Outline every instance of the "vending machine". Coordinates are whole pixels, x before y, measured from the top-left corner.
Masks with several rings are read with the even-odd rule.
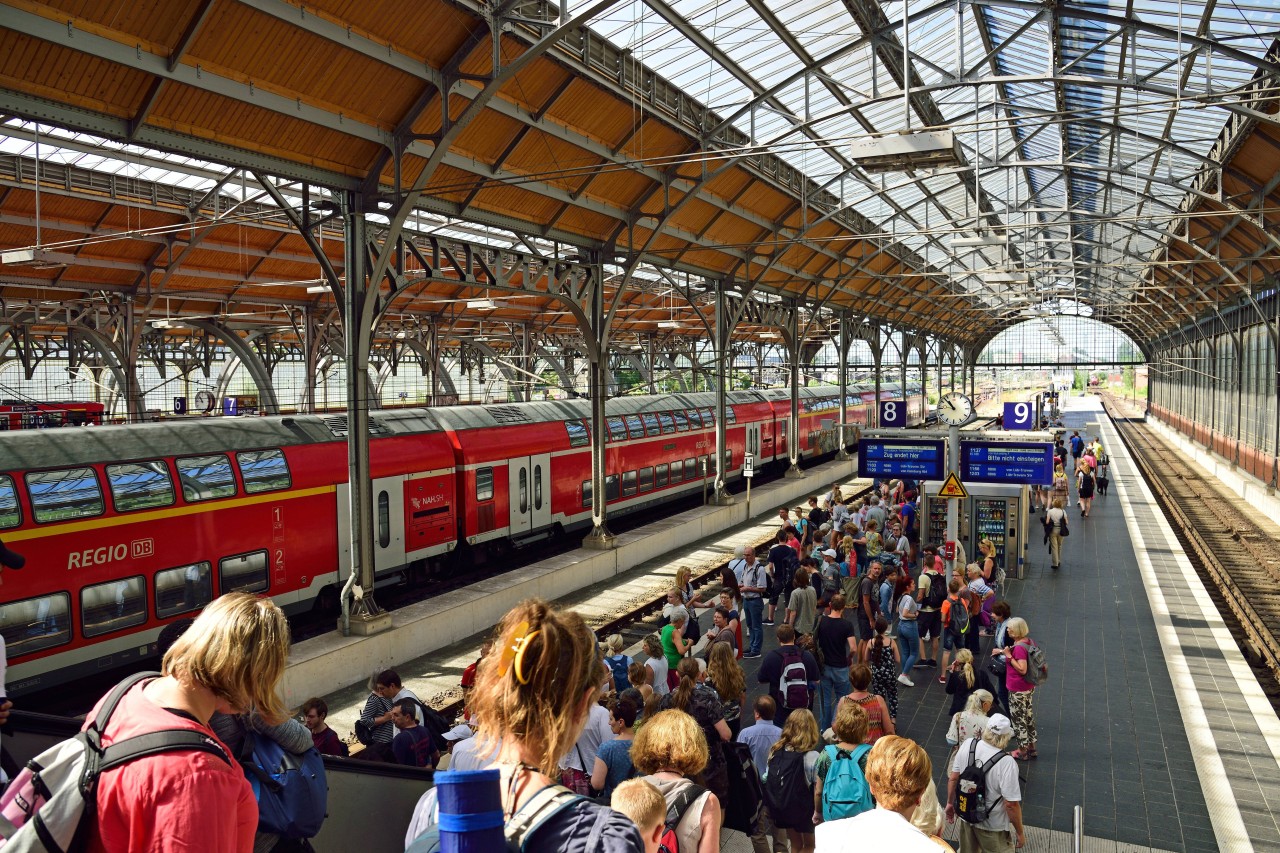
[[[970,497],[958,500],[960,513],[958,532],[968,561],[977,561],[980,540],[990,539],[995,546],[997,564],[1003,566],[1009,578],[1024,577],[1024,565],[1030,545],[1028,538],[1030,489],[1023,485],[974,483],[965,485]],[[946,540],[947,499],[936,497],[936,491],[942,483],[928,483],[925,488],[920,516],[928,522],[926,542],[940,544]]]

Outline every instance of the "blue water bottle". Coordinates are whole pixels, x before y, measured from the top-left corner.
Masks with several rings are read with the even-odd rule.
[[[504,821],[498,769],[468,771],[450,771],[438,773],[433,777],[437,793],[440,847],[441,853],[488,853],[505,849]]]

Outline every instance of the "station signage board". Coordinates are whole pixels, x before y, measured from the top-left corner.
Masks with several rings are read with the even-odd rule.
[[[1035,428],[1035,407],[1029,402],[1005,402],[1003,408],[1002,427],[1007,430],[1030,430]]]
[[[1051,483],[1053,479],[1053,445],[1046,443],[1034,443],[961,441],[960,478],[966,482],[976,482],[1042,485]]]
[[[863,478],[908,477],[913,479],[940,480],[945,476],[945,446],[943,441],[873,438],[861,438],[858,449],[858,477]]]
[[[881,400],[879,404],[879,426],[883,428],[905,428],[907,424],[907,402],[898,400]]]

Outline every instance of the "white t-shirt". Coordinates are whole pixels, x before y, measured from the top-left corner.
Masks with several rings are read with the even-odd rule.
[[[986,801],[988,805],[994,803],[986,820],[978,824],[979,828],[994,831],[1011,830],[1011,824],[1004,806],[1005,802],[1020,802],[1021,797],[1018,776],[1017,761],[1006,755],[988,771],[986,778]],[[975,739],[971,738],[962,743],[957,750],[950,770],[954,773],[963,771],[969,764],[971,745]],[[976,763],[983,764],[999,751],[987,742],[977,739]]]
[[[652,687],[656,695],[662,696],[667,695],[670,691],[667,681],[669,665],[665,657],[661,656],[648,658],[644,664],[653,672],[653,680]]]
[[[417,696],[410,690],[402,686],[401,690],[398,692],[392,701],[393,706],[401,700],[405,698],[411,698],[420,702]],[[415,707],[415,715],[419,725],[425,725],[425,720],[422,711],[420,707]]]
[[[891,850],[895,853],[937,853],[940,849],[935,842],[898,813],[880,808],[875,808],[854,817],[824,822],[816,827],[816,853],[864,853],[868,850]]]
[[[590,708],[587,721],[578,739],[562,760],[562,768],[586,771],[589,775],[594,768],[595,759],[602,743],[614,737],[609,724],[610,714],[605,708],[597,703],[593,703]]]

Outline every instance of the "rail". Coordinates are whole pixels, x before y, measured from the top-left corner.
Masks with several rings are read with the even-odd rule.
[[[1276,679],[1280,679],[1280,642],[1271,626],[1280,625],[1280,602],[1273,593],[1280,584],[1280,564],[1276,559],[1275,540],[1229,501],[1205,500],[1206,494],[1214,494],[1201,485],[1205,479],[1180,453],[1166,452],[1144,423],[1117,413],[1114,401],[1105,393],[1101,398],[1106,412],[1184,546],[1191,561],[1211,583],[1232,615],[1249,648]]]

